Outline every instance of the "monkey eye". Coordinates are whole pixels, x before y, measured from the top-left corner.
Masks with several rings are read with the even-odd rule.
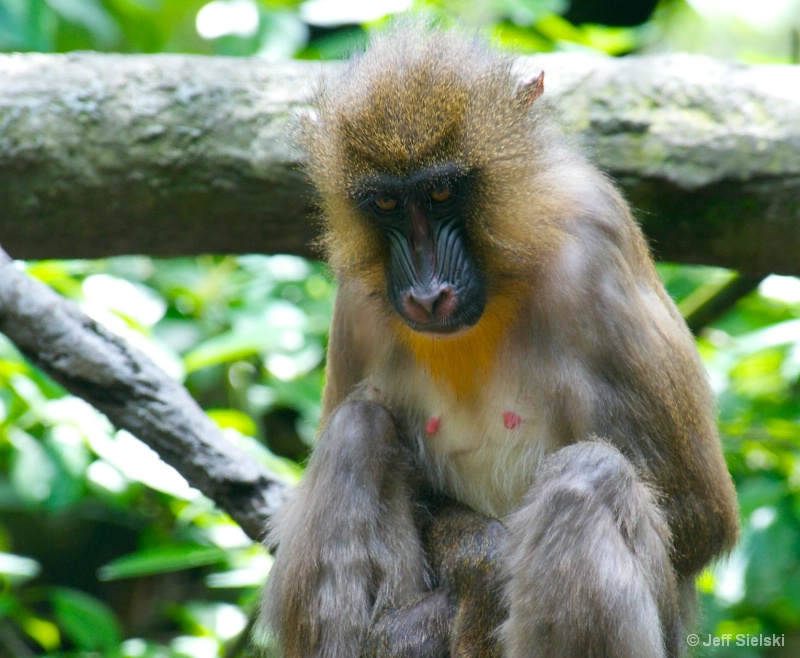
[[[448,200],[452,195],[452,190],[450,186],[446,185],[441,185],[429,191],[429,197],[435,202],[440,203]]]
[[[388,212],[394,210],[397,206],[398,202],[396,198],[388,195],[378,195],[373,198],[373,204],[380,210],[384,212]]]

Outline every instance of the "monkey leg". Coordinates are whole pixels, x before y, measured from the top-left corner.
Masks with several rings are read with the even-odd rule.
[[[352,401],[341,405],[331,416],[300,484],[277,516],[270,539],[278,543],[277,553],[263,601],[263,620],[267,638],[264,643],[276,654],[292,658],[356,658],[375,611],[398,605],[423,593],[425,558],[414,522],[409,456],[401,443],[395,423],[386,409],[372,402]]]
[[[487,517],[455,503],[447,502],[434,509],[431,519],[422,532],[426,554],[438,586],[434,591],[400,608],[385,611],[371,628],[362,658],[441,658],[446,655],[455,658],[499,658],[502,652],[495,632],[506,616],[500,572],[501,550],[507,529],[497,520]]]
[[[546,460],[522,506],[509,518],[509,535],[505,550],[508,581],[505,589],[510,615],[502,630],[505,657],[513,658],[579,658],[661,658],[678,655],[679,620],[675,577],[669,558],[669,530],[650,490],[641,480],[630,462],[613,446],[598,442],[583,442],[559,450]]]

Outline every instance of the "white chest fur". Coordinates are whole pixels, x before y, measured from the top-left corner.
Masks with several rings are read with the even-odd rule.
[[[436,486],[454,498],[487,515],[502,518],[515,508],[531,485],[542,457],[552,448],[549,413],[541,406],[541,397],[530,390],[523,378],[505,373],[504,378],[495,374],[483,385],[472,399],[459,401],[446,388],[436,384],[425,375],[415,378],[418,384],[409,396],[410,429],[419,446],[428,476]]]

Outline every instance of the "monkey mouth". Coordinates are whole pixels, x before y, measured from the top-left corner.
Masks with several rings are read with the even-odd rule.
[[[403,317],[405,323],[415,332],[425,334],[435,339],[445,340],[450,337],[455,337],[463,334],[469,331],[474,325],[474,323],[469,325],[452,323],[432,323],[422,324],[416,323]]]
[[[405,308],[396,309],[398,313],[406,325],[415,332],[425,334],[435,338],[443,339],[460,335],[467,332],[478,323],[483,313],[483,305],[475,306],[461,304],[450,313],[426,318],[404,312]]]

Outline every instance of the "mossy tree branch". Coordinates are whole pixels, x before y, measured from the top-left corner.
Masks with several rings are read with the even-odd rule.
[[[167,256],[207,253],[281,252],[307,255],[317,227],[309,218],[312,194],[299,168],[303,157],[291,148],[292,114],[305,106],[316,80],[337,66],[298,62],[268,63],[255,60],[169,56],[76,55],[2,55],[0,66],[0,242],[15,258],[94,257],[134,253]],[[800,68],[785,66],[749,67],[686,55],[605,59],[573,54],[550,54],[519,60],[520,77],[546,69],[545,94],[565,132],[582,142],[591,157],[623,185],[660,259],[716,265],[757,273],[800,274],[800,100],[795,91],[800,85]]]

